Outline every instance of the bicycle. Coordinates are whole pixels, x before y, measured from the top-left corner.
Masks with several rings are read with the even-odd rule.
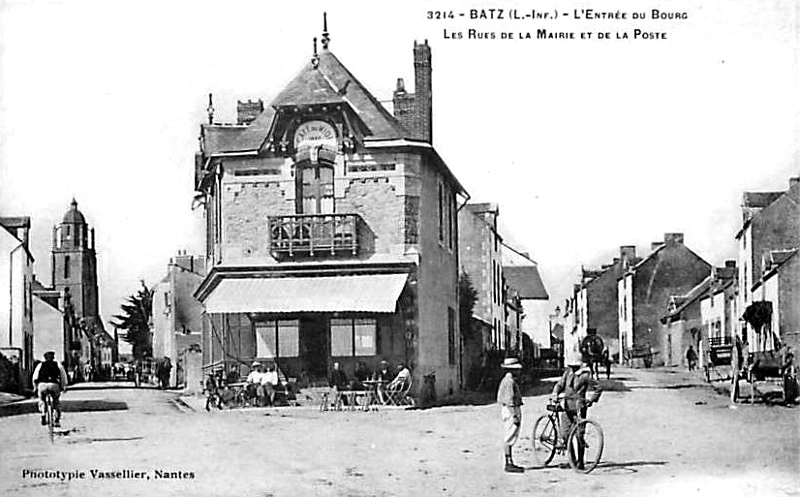
[[[602,429],[599,423],[591,419],[585,418],[579,418],[573,425],[567,437],[565,446],[559,443],[561,427],[559,413],[565,410],[560,400],[551,399],[546,408],[548,412],[539,417],[534,425],[532,436],[532,442],[534,457],[539,463],[545,466],[551,462],[556,453],[562,454],[566,452],[570,467],[576,471],[587,474],[596,468],[600,460],[604,446],[604,438]]]
[[[51,444],[54,443],[55,416],[54,407],[54,397],[52,392],[45,392],[44,395],[44,414],[46,417],[49,437]]]

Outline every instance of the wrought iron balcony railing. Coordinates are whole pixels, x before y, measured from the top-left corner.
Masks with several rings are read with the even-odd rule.
[[[319,215],[300,215],[269,217],[270,251],[275,258],[328,256],[341,255],[348,253],[354,255],[358,252],[358,225],[360,216],[356,214],[323,214]]]
[[[732,345],[732,336],[717,336],[715,337],[710,337],[708,340],[710,348],[719,347],[727,347]]]

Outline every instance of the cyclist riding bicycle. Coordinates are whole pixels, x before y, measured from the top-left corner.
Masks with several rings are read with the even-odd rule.
[[[49,392],[53,396],[54,426],[60,426],[60,419],[61,415],[59,398],[61,393],[66,390],[68,383],[67,373],[62,365],[55,361],[55,352],[49,351],[44,353],[44,361],[37,365],[32,376],[33,385],[39,399],[38,404],[41,415],[41,425],[47,425],[47,420],[45,412],[45,394]]]
[[[575,360],[569,363],[567,368],[562,376],[555,386],[552,395],[556,399],[561,398],[565,399],[564,406],[565,410],[560,413],[560,421],[561,427],[559,445],[566,446],[567,437],[574,422],[578,420],[579,413],[581,419],[585,418],[587,407],[599,401],[602,389],[597,381],[592,378],[588,360],[584,357],[580,361]],[[591,398],[587,399],[587,393],[589,389],[593,391]]]

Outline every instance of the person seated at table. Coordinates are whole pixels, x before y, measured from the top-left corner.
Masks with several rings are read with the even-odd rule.
[[[276,393],[278,389],[279,381],[278,373],[274,364],[270,364],[267,369],[267,372],[263,373],[261,380],[261,384],[264,391],[264,397],[261,401],[271,407],[274,405]]]
[[[378,395],[382,403],[385,404],[389,403],[392,396],[403,389],[411,379],[411,375],[410,371],[403,363],[399,363],[397,367],[398,371],[397,375],[387,384],[378,386]]]
[[[358,361],[355,371],[354,375],[354,379],[350,383],[350,389],[360,391],[366,389],[364,382],[368,380],[370,376],[369,372],[365,365],[363,361]]]
[[[231,366],[227,374],[226,380],[228,384],[238,383],[240,379],[240,374],[238,368],[235,366]]]
[[[331,373],[329,381],[329,385],[336,393],[338,396],[338,392],[344,391],[348,389],[348,380],[345,372],[340,368],[340,363],[336,362],[333,365],[333,369]],[[347,399],[343,397],[342,400],[345,405],[347,404]]]
[[[387,361],[383,360],[380,363],[379,369],[374,373],[372,378],[376,383],[375,387],[378,398],[381,403],[385,404],[388,398],[385,390],[386,386],[392,379],[392,375]]]
[[[258,406],[262,403],[264,395],[264,390],[262,386],[262,380],[264,373],[262,373],[262,367],[259,361],[254,361],[251,365],[251,370],[245,381],[247,383],[246,394],[248,403],[255,399]]]
[[[220,403],[219,407],[220,409],[224,406],[233,406],[236,394],[235,390],[227,383],[223,383],[223,385],[218,388],[218,395]]]
[[[398,372],[394,379],[389,383],[386,387],[388,391],[397,391],[405,387],[411,376],[410,370],[402,363],[399,363],[397,369],[398,367]]]
[[[379,369],[375,372],[373,376],[373,380],[388,382],[392,380],[392,375],[389,369],[389,365],[387,361],[384,360],[380,361],[380,365]]]

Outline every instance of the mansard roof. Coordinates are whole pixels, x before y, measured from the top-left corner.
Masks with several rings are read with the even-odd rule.
[[[319,54],[317,60],[308,62],[249,126],[203,125],[204,149],[211,154],[229,152],[257,151],[263,145],[271,130],[277,109],[286,106],[337,104],[346,104],[362,122],[368,131],[365,140],[390,140],[411,138],[411,133],[403,127],[339,60],[334,54],[325,48]]]

